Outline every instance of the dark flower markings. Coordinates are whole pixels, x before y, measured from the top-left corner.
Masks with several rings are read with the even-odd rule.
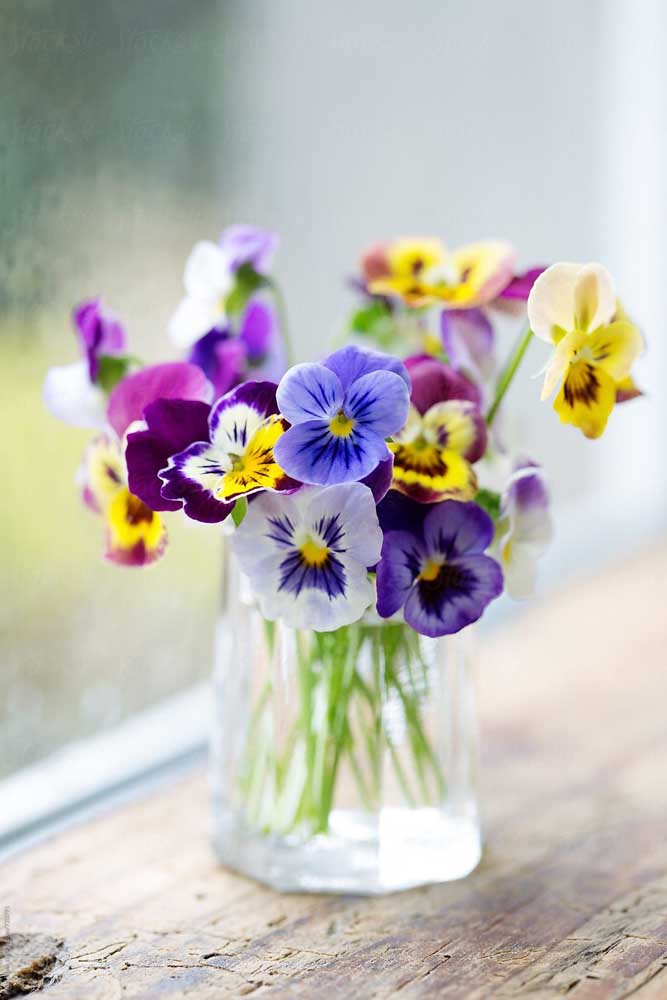
[[[105,464],[105,472],[107,476],[110,480],[116,484],[122,484],[122,480],[115,468],[114,468],[109,464]]]
[[[354,455],[358,460],[363,451],[356,439],[353,431],[348,437],[337,436],[332,434],[327,423],[321,430],[317,436],[301,444],[298,452],[308,452],[312,457],[313,466],[327,455],[333,465],[341,455],[346,468],[350,468],[351,456]]]
[[[317,382],[318,392],[316,392],[308,386],[304,386],[308,394],[313,401],[316,409],[307,411],[313,418],[321,418],[322,412],[326,412],[331,409],[334,400],[328,397],[325,387]]]
[[[441,618],[444,606],[459,595],[469,596],[473,592],[476,580],[464,566],[445,562],[440,567],[437,575],[433,580],[419,579],[418,586],[420,601],[424,609],[429,613]]]
[[[338,556],[347,551],[341,544],[346,534],[339,522],[339,514],[320,518],[312,527],[312,533],[322,540],[328,551],[325,559],[320,565],[314,565],[307,562],[300,549],[294,547],[294,524],[287,516],[271,518],[269,522],[271,529],[267,536],[279,546],[290,550],[280,564],[280,578],[279,589],[292,593],[298,597],[304,589],[314,589],[323,591],[331,599],[345,595],[346,574],[344,566]]]
[[[587,362],[577,362],[566,378],[563,385],[563,396],[568,406],[573,407],[577,401],[588,407],[594,405],[597,400],[600,383],[593,365]]]
[[[126,506],[126,522],[131,525],[136,525],[143,522],[148,523],[152,522],[154,515],[153,511],[137,497],[131,494],[127,497]]]

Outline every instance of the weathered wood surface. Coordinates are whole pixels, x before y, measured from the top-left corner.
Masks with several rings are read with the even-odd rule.
[[[470,1000],[567,997],[571,1000],[667,1000],[667,549],[663,547],[592,582],[585,582],[540,607],[531,609],[487,649],[480,686],[484,743],[483,789],[488,843],[481,868],[467,880],[377,899],[280,896],[215,866],[207,843],[206,783],[201,775],[63,835],[6,865],[0,873],[0,905],[10,906],[12,933],[44,935],[59,947],[59,979],[39,994],[54,1000],[110,1000],[116,998],[262,996],[281,998],[461,997]]]

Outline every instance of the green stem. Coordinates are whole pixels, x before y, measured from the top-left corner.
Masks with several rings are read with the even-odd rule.
[[[532,339],[533,335],[531,328],[527,328],[520,336],[508,361],[499,378],[494,399],[486,417],[486,426],[491,427],[503,399],[518,369]]]

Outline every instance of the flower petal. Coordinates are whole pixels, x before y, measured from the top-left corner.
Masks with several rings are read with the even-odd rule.
[[[345,391],[358,379],[372,372],[385,371],[393,372],[401,378],[410,389],[410,378],[403,363],[397,357],[382,352],[367,350],[354,345],[347,345],[325,358],[322,363],[325,367],[337,375]]]
[[[536,280],[546,269],[546,267],[538,266],[527,270],[514,276],[510,282],[501,292],[499,297],[506,300],[527,301],[531,290]]]
[[[133,566],[144,566],[156,561],[163,555],[167,542],[166,529],[159,515],[151,510],[137,497],[131,494],[127,487],[122,487],[115,496],[107,511],[107,550],[105,554],[107,559],[120,565]]]
[[[214,242],[210,241],[199,241],[193,248],[186,262],[184,274],[184,286],[188,295],[201,300],[217,303],[229,293],[233,283],[233,279],[230,265],[230,255]]]
[[[311,420],[291,426],[275,445],[275,456],[278,463],[292,478],[304,483],[323,485],[332,485],[359,480],[370,474],[387,456],[388,450],[383,438],[359,424],[345,437],[332,433],[329,420]]]
[[[189,295],[182,299],[171,317],[168,326],[168,334],[175,346],[182,350],[186,350],[191,347],[210,330],[222,326],[225,320],[225,314],[220,302]]]
[[[401,430],[406,420],[410,403],[409,389],[405,381],[392,371],[373,371],[356,379],[347,390],[343,405],[344,413],[358,424],[384,438]]]
[[[344,396],[343,388],[337,375],[322,364],[315,363],[301,363],[290,368],[280,382],[277,392],[277,402],[280,411],[290,423],[294,424],[319,419],[331,419],[338,411],[342,405]]]
[[[412,382],[411,399],[413,404],[422,415],[434,404],[451,399],[467,399],[481,406],[481,394],[479,388],[471,381],[459,372],[435,358],[427,355],[418,355],[406,359],[405,364]]]
[[[109,422],[120,438],[132,422],[142,419],[145,408],[156,399],[188,399],[210,402],[212,393],[211,385],[198,367],[184,362],[172,362],[149,366],[122,379],[114,389],[109,398],[107,413]]]
[[[462,246],[452,253],[454,263],[460,276],[459,282],[452,288],[443,292],[443,297],[454,307],[465,307],[485,305],[497,296],[509,283],[513,275],[516,261],[516,251],[512,245],[504,241],[482,241]]]
[[[586,344],[591,353],[593,362],[618,382],[628,377],[632,366],[640,354],[643,348],[643,339],[638,329],[629,322],[619,321],[597,328],[587,337]]]
[[[82,349],[88,363],[90,381],[95,382],[98,375],[100,354],[115,354],[124,350],[126,339],[124,329],[118,317],[104,306],[98,297],[79,303],[73,311],[73,321],[78,331]]]
[[[384,535],[381,558],[376,570],[377,602],[377,611],[381,618],[390,618],[403,607],[417,577],[427,554],[419,537],[411,531],[393,530]]]
[[[585,331],[594,331],[600,326],[610,322],[616,310],[616,295],[612,278],[608,271],[601,264],[591,263],[582,266],[576,278],[574,290],[575,329]]]
[[[441,449],[453,450],[472,463],[478,461],[486,451],[487,441],[486,423],[478,407],[467,400],[450,400],[433,405],[423,416],[422,425],[424,436],[428,442],[435,444]]]
[[[67,366],[52,367],[47,373],[43,387],[43,399],[48,410],[54,417],[74,426],[102,430],[106,425],[106,398],[102,390],[90,381],[89,366],[87,359],[83,359]]]
[[[600,367],[582,360],[570,365],[566,377],[554,402],[554,407],[562,422],[579,427],[587,438],[598,438],[603,432],[616,399],[616,385],[612,377]]]
[[[460,501],[472,500],[477,491],[477,478],[469,462],[456,451],[425,443],[404,444],[393,442],[388,445],[394,455],[393,486],[413,499],[422,503],[430,503],[446,499],[454,499]]]
[[[372,472],[360,481],[370,489],[377,505],[385,497],[391,486],[393,475],[393,455],[388,453],[386,458],[381,461]]]
[[[278,413],[276,386],[273,382],[247,381],[224,395],[213,407],[209,418],[210,438],[223,452],[231,454],[239,454],[244,450],[252,436],[267,417]]]
[[[494,533],[493,521],[485,511],[475,503],[462,503],[454,501],[446,501],[432,507],[425,519],[423,529],[426,548],[429,554],[437,554],[449,560],[465,555],[482,553],[491,543]]]
[[[527,301],[527,312],[530,328],[537,337],[549,343],[557,343],[563,331],[570,332],[575,328],[575,291],[576,279],[583,265],[576,263],[558,263],[549,267],[535,280]]]
[[[119,491],[124,488],[124,472],[122,456],[118,440],[109,434],[102,434],[95,437],[85,449],[76,477],[77,483],[81,489],[83,502],[94,512],[100,514],[106,511]]]
[[[275,462],[274,451],[275,444],[284,433],[286,423],[280,415],[272,415],[262,422],[249,439],[247,444],[229,469],[225,471],[215,491],[216,499],[232,504],[238,497],[250,495],[260,490],[289,491],[297,489],[300,484],[287,476],[282,468]]]
[[[216,499],[214,495],[219,485],[224,471],[218,463],[219,453],[207,442],[198,442],[171,457],[165,469],[161,470],[160,477],[164,485],[161,492],[163,499],[182,502],[185,514],[192,519],[206,523],[219,523],[231,514],[234,506]]]
[[[251,225],[243,224],[236,224],[225,228],[220,237],[220,246],[233,272],[245,264],[250,264],[257,273],[266,274],[270,269],[274,253],[279,241],[276,234]]]
[[[458,370],[466,370],[476,378],[489,379],[495,369],[494,347],[495,335],[492,323],[480,308],[462,310],[442,310],[440,320],[441,337],[444,350],[451,365]]]
[[[194,344],[187,361],[200,367],[213,386],[215,399],[228,392],[242,381],[247,367],[247,353],[243,342],[238,338],[232,336],[228,330],[212,329]]]
[[[170,457],[182,451],[192,443],[208,441],[208,425],[209,405],[203,402],[177,399],[171,400],[161,399],[149,404],[145,411],[146,429],[128,434],[125,454],[130,490],[154,511],[173,511],[182,508],[182,502],[165,499],[161,492],[163,485],[158,473],[167,466]]]
[[[276,319],[275,314],[271,307],[259,299],[254,299],[248,303],[243,314],[238,336],[245,348],[250,363],[259,363],[267,353],[275,336]]]
[[[544,382],[541,393],[541,401],[548,399],[556,388],[564,379],[571,363],[576,353],[585,342],[586,335],[575,331],[569,333],[560,340],[546,366]]]

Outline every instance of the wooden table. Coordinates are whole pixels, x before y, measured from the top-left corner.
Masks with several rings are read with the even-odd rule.
[[[480,686],[484,742],[483,781],[487,842],[483,863],[468,880],[376,899],[280,896],[216,866],[207,842],[207,787],[201,774],[51,840],[8,863],[0,874],[0,904],[10,906],[15,968],[20,943],[32,951],[34,984],[51,971],[59,978],[39,996],[79,1000],[115,998],[265,996],[280,998],[462,997],[466,1000],[522,997],[579,1000],[636,997],[647,1000],[667,999],[667,550],[663,547],[533,608],[489,643]],[[5,970],[13,960],[5,944]]]

